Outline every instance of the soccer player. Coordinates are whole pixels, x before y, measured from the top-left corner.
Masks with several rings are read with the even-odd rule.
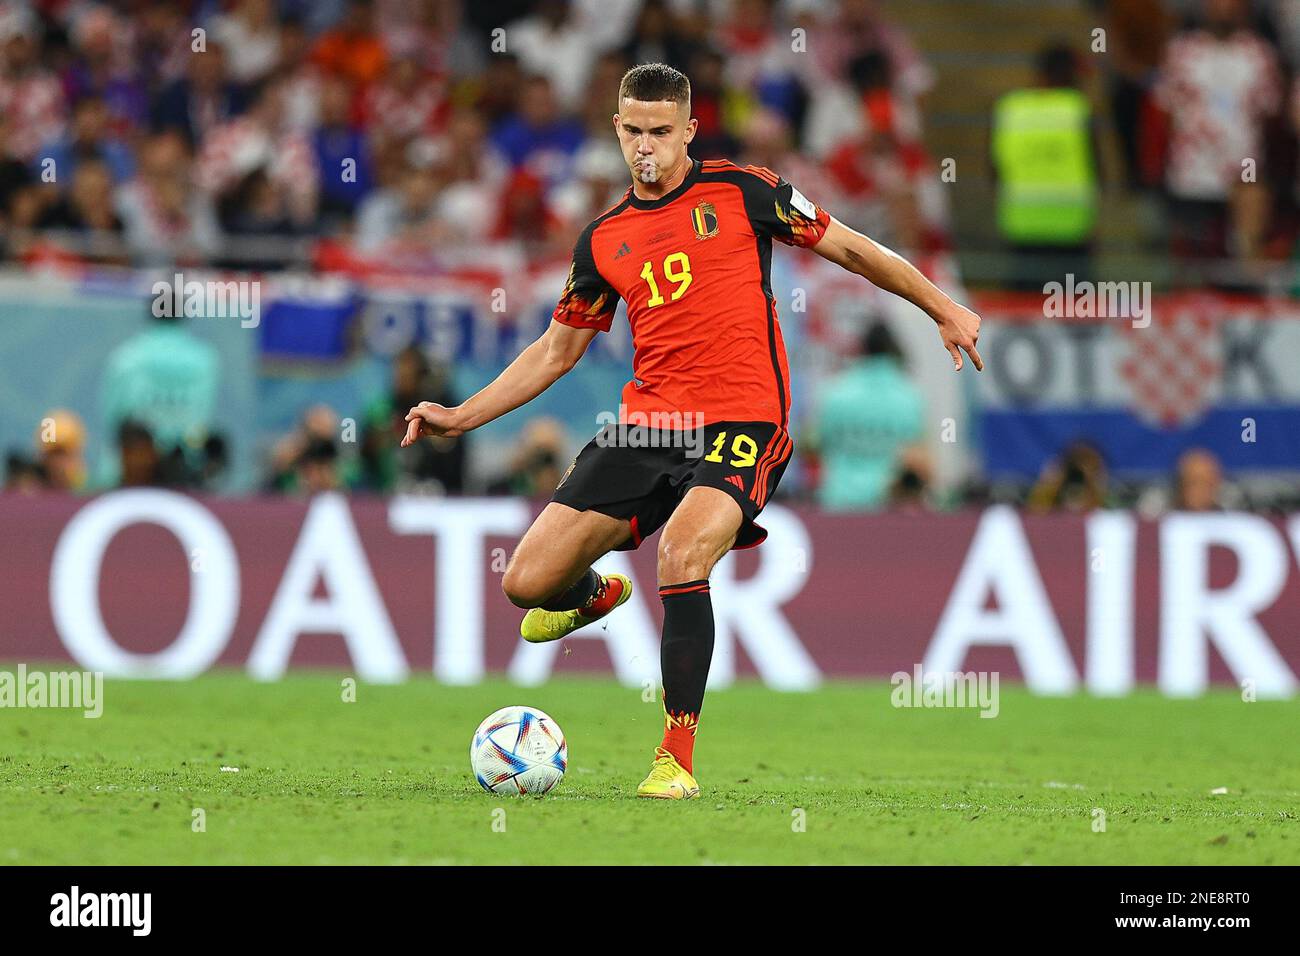
[[[788,369],[770,281],[771,240],[804,247],[921,307],[935,322],[942,342],[960,371],[964,350],[981,370],[976,344],[980,318],[942,293],[905,259],[838,222],[770,169],[691,159],[687,151],[696,131],[687,76],[663,63],[633,67],[622,79],[613,124],[633,182],[620,201],[586,226],[576,243],[569,277],[548,329],[487,386],[456,408],[423,401],[409,411],[405,446],[424,436],[458,436],[531,401],[575,366],[596,334],[609,330],[618,299],[625,300],[634,343],[634,377],[623,389],[618,425],[608,425],[581,451],[548,504],[521,540],[506,569],[502,587],[513,604],[529,610],[520,627],[525,641],[553,641],[610,613],[629,598],[632,584],[624,575],[599,575],[590,565],[611,550],[631,550],[663,526],[658,548],[658,586],[664,609],[661,660],[665,730],[651,770],[636,795],[672,799],[699,797],[691,756],[715,639],[708,578],[716,562],[731,549],[757,546],[768,534],[755,522],[791,458]]]

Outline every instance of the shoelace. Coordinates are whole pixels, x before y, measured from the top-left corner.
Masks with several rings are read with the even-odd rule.
[[[671,781],[677,774],[677,763],[670,753],[660,748],[656,748],[656,758],[649,776],[654,779],[661,779],[665,781]]]

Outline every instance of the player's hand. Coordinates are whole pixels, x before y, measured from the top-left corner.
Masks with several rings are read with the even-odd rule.
[[[425,401],[410,409],[405,418],[408,424],[406,432],[401,441],[401,447],[408,447],[422,437],[455,437],[465,433],[459,422],[459,408],[450,408],[434,403]]]
[[[955,371],[960,371],[964,362],[961,351],[968,353],[978,372],[983,370],[984,364],[976,348],[981,319],[972,311],[954,302],[950,302],[942,312],[934,315],[943,344],[952,357]]]

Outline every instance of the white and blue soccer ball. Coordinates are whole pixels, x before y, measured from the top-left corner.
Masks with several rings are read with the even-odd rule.
[[[477,728],[470,746],[470,761],[475,778],[484,789],[499,794],[546,794],[561,780],[567,768],[567,745],[563,732],[554,719],[538,709],[524,706],[509,706],[492,713]]]

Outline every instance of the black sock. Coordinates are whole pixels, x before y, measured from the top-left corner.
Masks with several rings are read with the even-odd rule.
[[[551,611],[559,611],[575,609],[584,606],[596,592],[601,583],[600,577],[592,568],[588,568],[584,575],[572,586],[556,595],[541,605],[543,609]]]
[[[692,728],[701,708],[714,646],[714,624],[708,580],[700,580],[661,587],[659,592],[664,606],[663,635],[661,645],[661,668],[664,691],[664,709],[671,716],[689,715]]]

